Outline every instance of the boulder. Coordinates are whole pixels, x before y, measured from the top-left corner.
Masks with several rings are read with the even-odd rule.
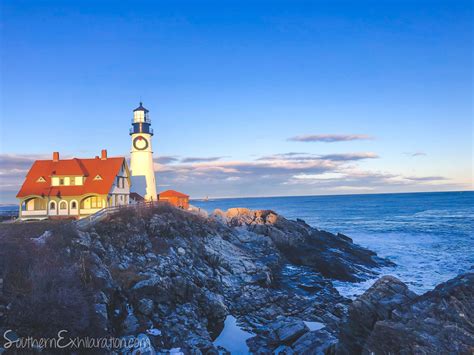
[[[387,319],[393,310],[400,307],[405,303],[415,298],[417,295],[410,291],[406,285],[395,277],[389,276],[384,276],[378,280],[362,295],[349,306],[348,313],[348,318],[342,329],[340,337],[340,342],[337,347],[339,353],[346,354],[361,353],[367,338],[370,334],[374,326],[377,321]]]
[[[467,273],[439,285],[433,290],[422,295],[407,303],[401,308],[393,311],[390,317],[376,323],[364,346],[363,353],[367,354],[392,353],[415,353],[426,354],[441,353],[472,354],[474,350],[474,273]]]
[[[474,327],[472,321],[474,317],[474,273],[467,273],[439,285],[433,290],[419,296],[408,290],[407,286],[394,277],[386,276],[380,279],[349,307],[348,321],[343,325],[336,351],[339,354],[351,354],[355,353],[370,354],[379,354],[394,353],[409,354],[416,353],[421,354],[444,353],[471,354],[474,347]]]

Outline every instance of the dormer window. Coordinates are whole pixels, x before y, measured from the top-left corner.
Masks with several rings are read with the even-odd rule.
[[[36,182],[43,183],[41,182],[46,182],[46,179],[45,181],[44,176],[43,178],[42,176],[38,178]]]
[[[93,180],[96,181],[103,180],[101,176],[99,174],[95,176]]]

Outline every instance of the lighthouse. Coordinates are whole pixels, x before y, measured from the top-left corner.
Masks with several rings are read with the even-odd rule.
[[[134,110],[133,113],[132,127],[130,130],[130,134],[132,142],[131,153],[131,162],[130,166],[133,184],[138,187],[139,191],[134,191],[141,194],[148,201],[156,201],[157,197],[155,177],[153,165],[153,159],[152,142],[153,130],[151,127],[151,121],[149,117],[149,111],[143,106],[141,101],[139,107]]]

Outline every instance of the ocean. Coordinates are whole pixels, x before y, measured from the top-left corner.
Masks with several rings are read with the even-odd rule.
[[[207,201],[195,200],[190,203],[211,213],[216,208],[224,210],[233,207],[244,207],[252,209],[270,209],[290,219],[301,218],[314,227],[335,233],[339,232],[348,235],[357,243],[374,251],[380,256],[388,258],[396,263],[396,267],[379,269],[380,275],[394,275],[409,285],[410,289],[420,294],[432,289],[438,284],[467,271],[474,271],[474,192],[442,192],[438,193],[420,193],[320,196],[215,199]],[[367,289],[376,279],[360,283],[334,282],[340,293],[348,297],[355,297]]]

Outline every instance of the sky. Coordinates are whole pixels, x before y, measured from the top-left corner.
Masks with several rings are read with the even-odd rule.
[[[185,192],[196,198],[403,192],[473,190],[473,10],[471,1],[404,0],[392,1],[257,1],[18,1],[3,0],[1,4],[0,203],[12,203],[25,175],[34,160],[48,158],[57,150],[63,157],[94,157],[105,147],[111,156],[129,156],[131,143],[128,133],[133,110],[141,100],[149,110],[155,133],[153,138],[156,178],[159,191],[171,188]]]

